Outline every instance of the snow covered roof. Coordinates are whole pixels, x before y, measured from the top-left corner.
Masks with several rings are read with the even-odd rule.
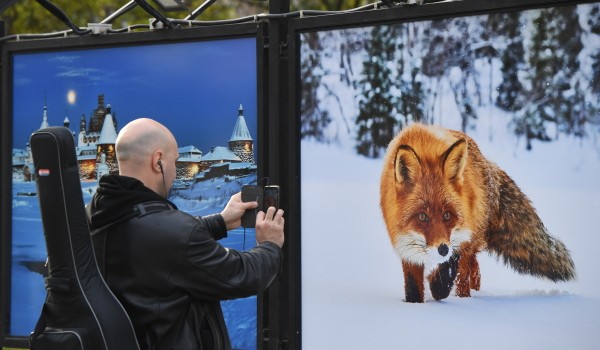
[[[28,151],[24,149],[14,148],[13,148],[12,152],[12,156],[14,157],[21,156],[28,156]]]
[[[108,113],[105,117],[99,139],[97,144],[116,144],[117,133],[115,129],[113,121],[112,114]]]
[[[77,159],[78,161],[83,160],[96,160],[97,156],[94,154],[88,154],[84,155],[77,155]]]
[[[192,145],[187,145],[189,146],[185,146],[178,148],[178,154],[179,152],[180,156],[182,155],[200,156],[203,154],[202,153],[199,149]]]
[[[96,147],[95,144],[84,144],[86,145],[79,146],[77,147],[77,151],[81,153],[82,151],[91,150],[96,151]]]
[[[178,148],[179,157],[177,161],[180,162],[197,162],[201,161],[202,153],[199,149],[192,145],[182,147]]]
[[[46,105],[44,105],[43,116],[43,120],[41,124],[40,129],[48,128],[50,126],[47,119],[47,109]]]
[[[248,169],[256,168],[256,165],[248,162],[241,162],[239,163],[232,163],[229,165],[229,169],[231,170]]]
[[[229,168],[229,165],[232,163],[226,162],[222,163],[217,163],[210,166],[210,168],[217,168],[224,167]]]
[[[179,147],[178,150],[179,153],[202,153],[199,149],[192,145],[188,145],[188,146]]]
[[[248,128],[243,115],[243,108],[241,104],[238,113],[238,118],[235,125],[233,132],[229,142],[234,141],[251,141],[252,139]]]
[[[215,147],[209,152],[201,158],[201,161],[223,161],[221,160],[230,161],[234,161],[239,162],[242,160],[238,156],[234,154],[231,150],[226,147],[220,146]]]
[[[192,163],[199,162],[201,157],[200,156],[188,157],[184,157],[180,156],[177,160],[178,163]]]
[[[12,154],[12,162],[13,166],[21,166],[25,165],[28,161],[29,155],[28,151],[23,149],[13,149]]]

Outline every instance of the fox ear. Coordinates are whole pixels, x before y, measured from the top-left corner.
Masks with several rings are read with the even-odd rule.
[[[446,177],[451,181],[462,183],[463,179],[463,173],[467,163],[468,155],[467,143],[465,139],[460,139],[450,146],[446,152],[442,156],[442,163],[443,171]]]
[[[395,160],[394,164],[395,172],[395,179],[398,184],[403,184],[407,183],[409,184],[414,183],[415,178],[420,165],[418,157],[414,151],[410,146],[406,145],[401,145],[398,149]]]

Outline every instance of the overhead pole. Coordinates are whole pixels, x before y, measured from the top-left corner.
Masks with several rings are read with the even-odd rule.
[[[137,6],[137,4],[134,0],[130,0],[129,2],[113,13],[100,22],[100,24],[110,24],[114,20]]]

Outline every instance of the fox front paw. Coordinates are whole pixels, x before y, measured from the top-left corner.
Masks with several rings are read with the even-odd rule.
[[[456,291],[456,295],[459,297],[471,297],[470,290],[471,289],[467,286],[457,285]]]
[[[433,271],[429,278],[431,292],[434,299],[439,300],[444,299],[448,297],[454,284],[455,279],[457,274],[459,255],[455,254],[446,262],[439,265],[437,269]]]
[[[462,278],[463,276],[459,273],[456,283],[456,295],[459,297],[471,297],[470,290],[470,284],[468,279]]]
[[[408,277],[405,283],[405,301],[409,303],[424,303],[424,298],[423,287],[419,288],[419,284],[411,277]]]
[[[479,265],[477,259],[473,259],[471,262],[470,276],[469,280],[470,288],[474,290],[478,291],[480,290],[481,282],[481,275]]]

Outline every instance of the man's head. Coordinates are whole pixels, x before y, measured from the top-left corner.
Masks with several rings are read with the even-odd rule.
[[[120,175],[133,177],[143,182],[145,186],[166,197],[172,185],[176,175],[176,161],[179,155],[176,139],[165,126],[151,119],[141,118],[133,121],[124,126],[118,134],[116,142],[116,153]]]

